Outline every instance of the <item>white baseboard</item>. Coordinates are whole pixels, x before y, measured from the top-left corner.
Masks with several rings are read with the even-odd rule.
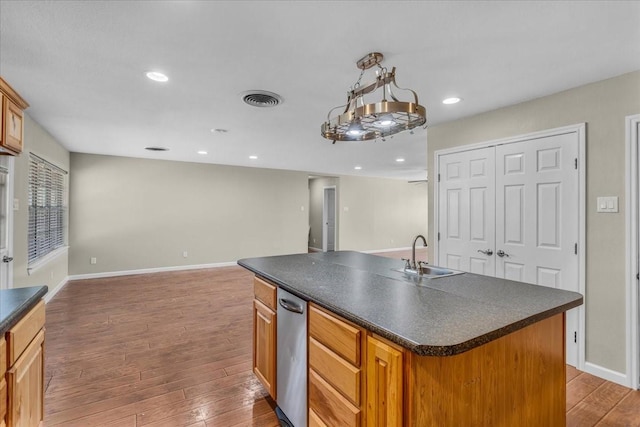
[[[411,247],[402,247],[398,248],[392,248],[373,250],[369,250],[361,251],[361,252],[369,254],[374,253],[381,253],[390,252],[403,251],[410,250],[413,248]],[[417,247],[416,250],[423,248],[421,247]]]
[[[631,383],[630,378],[626,375],[622,373],[608,369],[592,363],[586,362],[584,366],[584,372],[586,372],[593,375],[618,384],[627,387],[631,387]]]
[[[322,252],[324,251],[320,248],[310,247],[308,247],[308,251],[309,250],[313,252]]]
[[[99,278],[113,277],[130,275],[145,274],[164,272],[201,269],[225,267],[232,266],[236,266],[237,262],[224,262],[222,263],[218,263],[194,265],[190,265],[166,267],[162,267],[142,269],[122,271],[108,272],[94,273],[74,275],[69,275],[68,280],[77,280]]]
[[[46,303],[50,302],[59,291],[68,283],[69,279],[68,275],[56,286],[52,289],[50,289],[44,297],[43,296],[45,303]]]

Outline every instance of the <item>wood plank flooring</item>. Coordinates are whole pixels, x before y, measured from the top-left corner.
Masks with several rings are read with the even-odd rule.
[[[70,282],[47,306],[45,421],[46,427],[57,426],[278,426],[273,410],[274,404],[251,372],[252,274],[239,267],[217,268],[77,281]],[[567,426],[640,426],[640,392],[628,389],[567,367]]]

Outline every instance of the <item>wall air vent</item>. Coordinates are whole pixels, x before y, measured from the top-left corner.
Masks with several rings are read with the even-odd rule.
[[[282,103],[283,101],[282,97],[275,93],[261,90],[253,90],[242,93],[242,97],[243,101],[247,104],[256,107],[273,107],[278,105]]]

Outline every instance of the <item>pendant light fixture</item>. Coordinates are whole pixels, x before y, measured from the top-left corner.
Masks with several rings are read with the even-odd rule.
[[[373,52],[358,60],[356,64],[361,71],[359,78],[348,94],[347,104],[331,109],[327,116],[327,121],[322,124],[321,131],[323,137],[333,141],[363,141],[387,137],[406,130],[410,130],[426,123],[426,109],[418,103],[418,95],[412,90],[398,87],[395,80],[395,66],[390,72],[380,65],[384,55],[377,52]],[[377,65],[376,80],[361,86],[360,83],[365,71]],[[392,86],[399,90],[410,92],[413,96],[413,101],[407,102],[398,100],[392,90]],[[381,100],[365,103],[364,96],[371,94],[375,95],[376,90],[381,96]],[[331,117],[334,111],[345,108],[341,114]]]

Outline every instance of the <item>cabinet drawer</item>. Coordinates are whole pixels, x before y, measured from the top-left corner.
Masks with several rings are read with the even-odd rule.
[[[309,415],[308,413],[309,423],[309,427],[328,427],[312,409],[309,409]]]
[[[359,367],[361,362],[361,341],[362,333],[360,329],[349,324],[333,315],[327,313],[319,309],[315,306],[310,306],[309,313],[309,334],[315,338],[320,342],[338,354],[357,367]]]
[[[45,321],[45,302],[41,300],[36,306],[6,333],[7,345],[7,350],[8,366],[12,366],[40,330],[44,327]]]
[[[276,303],[277,295],[277,289],[275,285],[269,283],[262,279],[258,277],[254,277],[254,292],[255,298],[259,300],[273,310],[277,311]]]
[[[345,427],[359,427],[361,424],[361,410],[355,407],[344,397],[316,373],[313,369],[309,369],[309,408],[316,413],[321,420],[327,425]]]
[[[356,406],[360,406],[361,375],[361,371],[312,337],[309,340],[309,365],[329,383],[351,401]]]

